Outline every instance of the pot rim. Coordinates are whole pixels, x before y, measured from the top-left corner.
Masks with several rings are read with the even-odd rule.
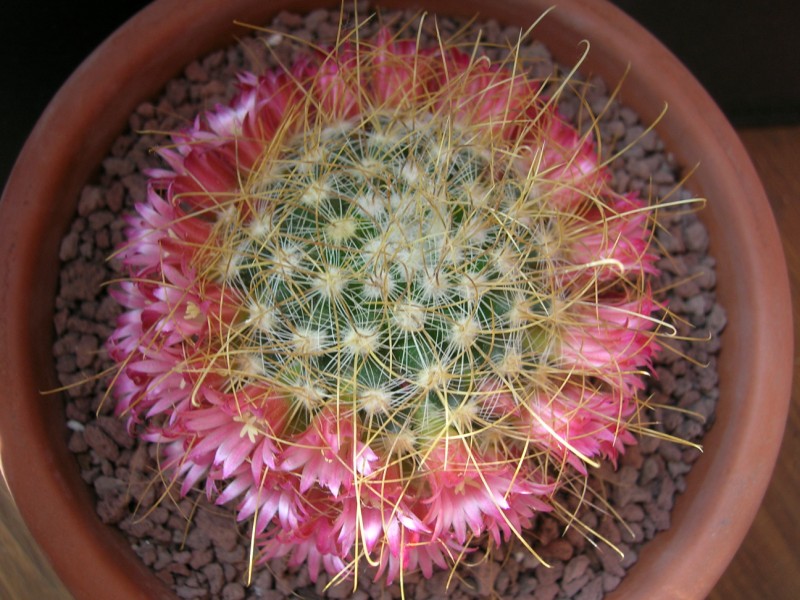
[[[64,582],[76,597],[157,598],[175,597],[138,559],[122,537],[103,526],[95,515],[91,495],[66,447],[63,411],[55,410],[56,399],[39,391],[55,388],[51,328],[58,264],[50,264],[77,203],[78,192],[140,102],[151,97],[190,60],[230,41],[235,21],[262,22],[283,8],[303,12],[319,6],[336,7],[336,0],[289,0],[264,4],[248,0],[195,0],[190,16],[183,0],[157,0],[123,25],[84,61],[52,100],[29,137],[9,177],[0,207],[0,306],[0,379],[5,385],[0,435],[4,473],[25,521]],[[571,64],[579,57],[578,40],[591,40],[588,69],[613,84],[629,69],[620,97],[646,121],[655,119],[666,100],[671,108],[656,129],[682,165],[701,165],[690,184],[710,199],[704,217],[718,264],[718,292],[730,319],[719,364],[721,384],[717,423],[703,442],[717,451],[701,458],[687,478],[687,491],[679,497],[672,515],[674,526],[649,542],[613,597],[646,598],[648,588],[670,598],[705,598],[730,561],[751,524],[769,482],[780,445],[789,403],[793,356],[792,319],[787,270],[777,230],[763,187],[741,142],[714,102],[677,59],[647,32],[616,7],[598,0],[561,0],[539,29],[563,32],[545,43],[560,63]],[[552,0],[510,0],[485,11],[505,22],[526,25],[552,4]],[[413,3],[443,14],[472,15],[483,3],[479,0],[433,0]],[[390,0],[380,5],[408,8],[408,2]],[[114,126],[91,127],[102,118]],[[166,60],[161,49],[168,47],[175,52]],[[93,564],[90,581],[83,570]],[[746,247],[747,254],[732,254]]]

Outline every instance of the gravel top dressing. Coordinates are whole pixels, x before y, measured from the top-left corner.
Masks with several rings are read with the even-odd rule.
[[[61,243],[61,283],[56,305],[54,354],[61,383],[67,386],[66,423],[71,431],[69,445],[80,465],[85,482],[96,491],[98,516],[124,532],[137,555],[182,598],[224,599],[261,598],[400,598],[399,583],[387,587],[363,572],[354,593],[351,581],[325,590],[329,576],[323,572],[313,584],[305,568],[289,569],[283,559],[256,566],[251,585],[247,587],[249,524],[235,524],[234,511],[208,504],[202,493],[180,500],[177,490],[167,490],[158,468],[157,447],[129,437],[123,421],[113,416],[112,401],[101,404],[109,379],[86,380],[113,367],[102,345],[113,330],[120,309],[104,284],[119,274],[119,264],[106,258],[123,242],[124,217],[146,194],[146,169],[162,166],[150,149],[167,140],[161,133],[181,128],[203,110],[227,101],[234,92],[235,75],[245,68],[259,74],[279,63],[290,64],[306,43],[335,40],[340,13],[319,10],[303,16],[281,12],[270,28],[281,33],[257,31],[237,44],[191,63],[181,76],[169,82],[162,96],[139,106],[130,118],[129,130],[116,140],[96,179],[82,190],[76,219]],[[531,598],[542,600],[558,598],[597,599],[616,588],[646,542],[670,526],[670,513],[676,495],[686,488],[685,476],[701,452],[691,447],[645,437],[625,452],[616,470],[608,464],[592,475],[593,488],[600,492],[578,508],[582,525],[566,528],[550,515],[540,513],[535,531],[525,533],[530,544],[552,567],[544,567],[519,544],[511,544],[485,555],[480,551],[467,556],[455,572],[441,571],[428,580],[416,574],[404,577],[405,598]],[[666,255],[657,264],[662,273],[651,283],[675,315],[679,339],[667,341],[676,352],[662,352],[655,364],[656,376],[646,394],[654,406],[675,405],[681,412],[656,408],[648,414],[656,430],[698,443],[713,420],[718,397],[716,359],[726,315],[715,299],[715,261],[708,253],[708,232],[689,207],[660,210],[655,246]],[[643,197],[672,201],[693,197],[680,186],[680,168],[655,134],[638,121],[638,116],[612,99],[602,81],[574,81],[574,93],[565,94],[559,107],[580,126],[587,121],[587,108],[603,117],[598,121],[603,151],[608,156],[632,144],[630,150],[612,163],[613,187],[620,192],[639,190]],[[530,40],[519,50],[523,59],[539,58],[533,67],[539,75],[556,69],[543,45]],[[483,40],[505,47],[516,42],[520,30],[482,22]],[[442,38],[447,38],[465,24],[445,18],[436,19]],[[435,44],[434,18],[428,17],[422,29],[421,46]],[[383,12],[382,23],[407,22],[410,14]],[[363,38],[376,32],[380,23],[376,19],[361,30]],[[574,508],[578,503],[565,495],[563,502]],[[613,543],[624,555],[613,551],[601,538]],[[710,341],[685,342],[686,337]]]

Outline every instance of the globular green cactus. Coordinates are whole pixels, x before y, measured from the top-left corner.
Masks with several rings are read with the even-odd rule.
[[[171,169],[154,172],[146,202],[138,206],[120,255],[129,273],[113,293],[127,309],[107,346],[120,366],[113,385],[118,413],[127,415],[132,431],[164,446],[163,466],[186,495],[198,484],[220,505],[236,500],[239,519],[252,519],[253,539],[263,558],[288,555],[294,563],[307,562],[314,578],[322,567],[335,575],[351,574],[362,559],[392,580],[417,567],[426,575],[459,559],[485,534],[497,545],[532,526],[537,512],[551,510],[558,486],[605,459],[615,460],[641,427],[639,393],[657,347],[657,308],[646,278],[655,272],[650,209],[639,197],[615,193],[589,134],[580,134],[558,114],[555,100],[512,59],[499,65],[482,58],[480,44],[469,54],[448,45],[425,50],[384,30],[375,39],[343,42],[284,71],[242,76],[240,96],[174,136],[176,145],[158,150]]]

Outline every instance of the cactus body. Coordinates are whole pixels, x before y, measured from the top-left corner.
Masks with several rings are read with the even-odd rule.
[[[613,460],[632,439],[638,415],[637,393],[655,350],[654,301],[645,280],[656,259],[647,246],[652,231],[644,201],[612,192],[591,140],[565,123],[537,83],[508,65],[494,65],[452,48],[426,50],[383,31],[374,40],[343,44],[281,72],[242,76],[240,96],[175,136],[176,146],[159,150],[171,169],[153,174],[147,202],[137,208],[121,255],[130,275],[113,293],[127,309],[107,346],[120,367],[113,386],[118,408],[136,433],[164,445],[166,467],[185,495],[198,485],[219,504],[235,501],[240,520],[251,519],[263,558],[287,555],[311,568],[346,575],[363,558],[392,580],[403,570],[443,568],[486,534],[498,545],[531,526],[537,511],[548,511],[558,485],[605,458]]]

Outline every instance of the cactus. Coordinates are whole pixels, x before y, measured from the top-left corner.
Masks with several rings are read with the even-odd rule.
[[[414,569],[446,568],[485,537],[498,546],[532,527],[537,513],[553,510],[555,494],[569,478],[584,477],[603,460],[614,461],[641,429],[643,379],[659,346],[658,306],[647,283],[657,258],[650,248],[652,211],[640,197],[614,193],[590,132],[581,135],[557,112],[554,90],[529,76],[514,53],[505,63],[490,63],[477,41],[470,54],[447,44],[430,50],[383,30],[370,41],[348,38],[283,70],[240,76],[238,97],[173,136],[174,145],[157,150],[169,167],[152,172],[147,198],[129,219],[128,242],[118,251],[127,273],[111,292],[126,309],[107,345],[118,366],[112,386],[118,414],[126,416],[131,433],[163,446],[163,468],[185,496],[199,487],[218,504],[234,503],[239,520],[250,520],[254,542],[263,560],[279,556],[343,577],[364,560],[389,582]]]

